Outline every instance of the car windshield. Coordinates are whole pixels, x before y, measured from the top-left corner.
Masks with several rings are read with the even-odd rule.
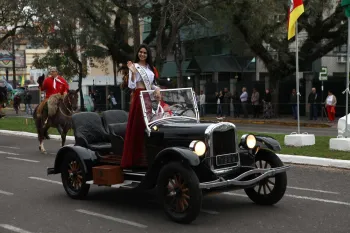
[[[193,119],[197,121],[199,120],[199,116],[197,106],[195,99],[195,95],[191,88],[181,88],[177,89],[161,89],[161,98],[159,102],[154,96],[154,91],[142,91],[140,96],[146,125],[148,125],[160,120],[165,119]]]

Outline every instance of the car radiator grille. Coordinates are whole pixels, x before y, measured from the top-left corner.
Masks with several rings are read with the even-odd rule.
[[[234,166],[237,164],[239,157],[238,159],[238,155],[236,152],[236,145],[235,132],[233,128],[232,130],[222,131],[224,132],[218,131],[214,131],[213,134],[213,151],[212,164],[214,165],[214,169],[216,169]]]

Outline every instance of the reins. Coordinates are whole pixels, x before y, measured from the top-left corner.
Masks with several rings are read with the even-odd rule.
[[[71,118],[72,116],[72,110],[69,109],[66,105],[65,100],[68,95],[68,94],[64,97],[63,102],[63,104],[66,109],[71,115],[68,115],[63,112],[61,108],[61,106],[59,106],[59,109],[61,113],[62,114],[66,117]],[[71,107],[71,105],[72,105],[70,100],[68,97],[68,101]]]

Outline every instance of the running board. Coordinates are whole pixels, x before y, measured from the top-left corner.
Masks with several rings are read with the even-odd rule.
[[[134,188],[138,186],[140,182],[141,181],[128,180],[124,180],[124,182],[119,184],[109,185],[99,185],[94,183],[92,179],[91,181],[87,181],[86,184],[102,186],[105,186],[113,188]]]

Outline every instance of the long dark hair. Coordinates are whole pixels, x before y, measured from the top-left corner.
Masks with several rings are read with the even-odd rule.
[[[140,61],[139,56],[138,57],[139,51],[143,48],[145,48],[147,52],[147,55],[146,62],[150,67],[150,68],[153,72],[155,75],[156,73],[154,69],[152,54],[152,53],[148,45],[144,44],[141,44],[138,49],[136,54],[134,62],[137,63]]]

